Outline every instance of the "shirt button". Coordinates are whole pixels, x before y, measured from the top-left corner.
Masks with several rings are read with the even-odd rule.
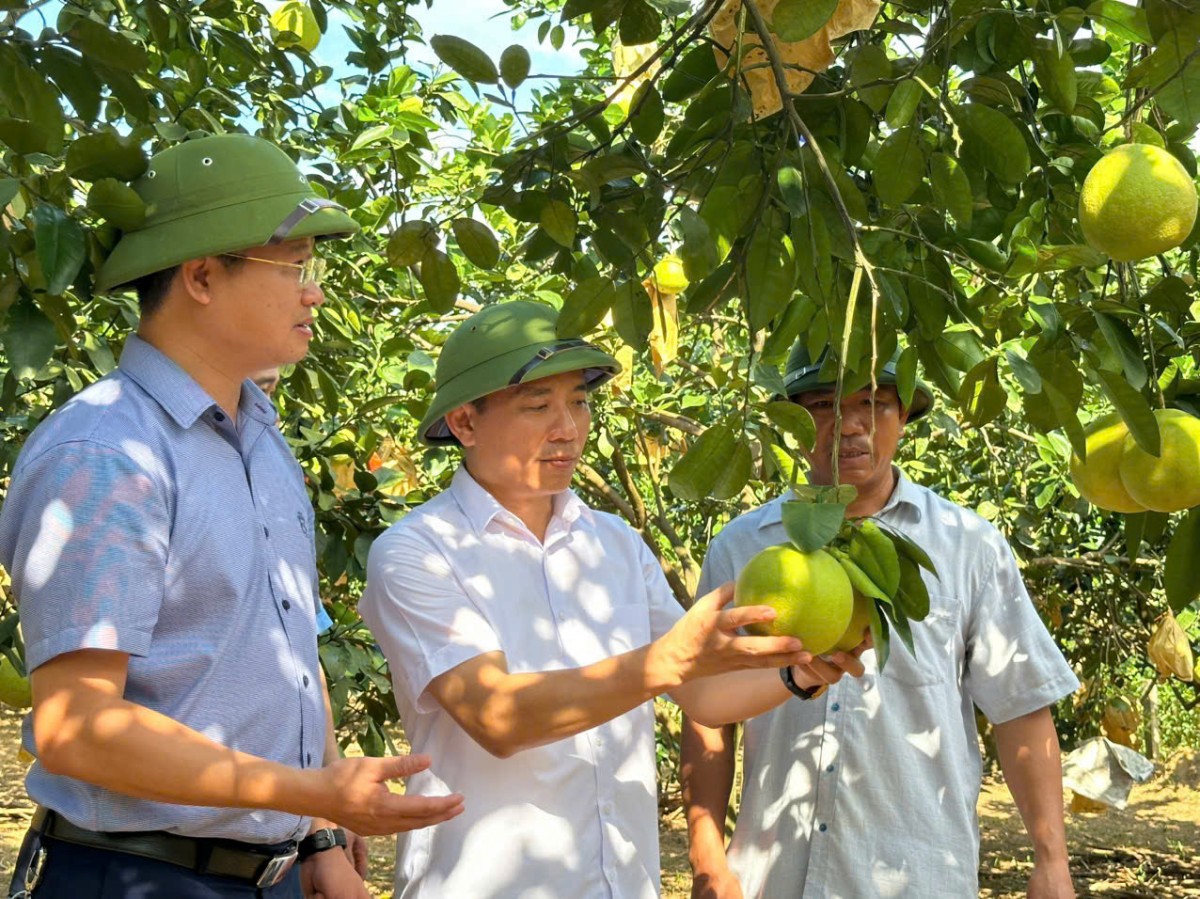
[[[269,529],[268,528],[264,526],[264,533],[265,537],[269,539],[270,535]]]
[[[286,599],[282,601],[282,606],[285,611],[290,610],[290,602]]]
[[[309,685],[309,677],[305,674],[302,679],[303,685],[306,687],[310,686]]]
[[[835,766],[831,764],[827,766],[826,771],[828,772],[832,772],[835,770]]]
[[[827,824],[823,823],[819,825],[819,831],[823,833],[827,831]]]
[[[220,411],[214,413],[214,417],[216,421],[221,422],[225,421],[225,415]]]
[[[840,704],[836,702],[832,704],[831,709],[832,711],[836,712],[840,710]]]

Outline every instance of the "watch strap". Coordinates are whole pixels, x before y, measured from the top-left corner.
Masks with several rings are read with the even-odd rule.
[[[347,839],[345,832],[342,828],[321,828],[301,840],[297,848],[299,861],[303,861],[311,856],[336,847],[346,847]]]
[[[780,678],[789,691],[799,698],[805,700],[815,699],[824,694],[828,688],[828,684],[822,684],[809,688],[802,687],[795,681],[791,666],[780,667]]]

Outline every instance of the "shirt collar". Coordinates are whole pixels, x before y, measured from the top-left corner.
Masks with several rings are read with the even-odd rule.
[[[911,508],[919,523],[922,513],[919,488],[908,479],[898,467],[892,466],[897,479],[891,496],[877,515],[892,511],[902,504]],[[764,514],[759,524],[759,530],[782,523],[782,504],[795,498],[793,491],[789,489],[786,493],[767,504],[764,508]]]
[[[453,476],[450,492],[476,533],[481,535],[494,518],[499,517],[519,521],[514,514],[504,507],[470,475],[465,464],[461,464]],[[553,520],[560,519],[567,527],[582,516],[590,519],[593,511],[569,488],[556,495],[553,500],[553,514],[550,532],[553,528]]]
[[[134,381],[162,407],[181,428],[189,428],[207,411],[217,405],[212,397],[173,360],[147,341],[134,334],[127,337],[120,359],[119,370]],[[244,414],[270,426],[276,419],[275,409],[266,396],[251,380],[243,383],[239,404],[239,415]]]

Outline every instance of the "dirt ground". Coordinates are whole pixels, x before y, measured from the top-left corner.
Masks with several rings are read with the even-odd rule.
[[[1164,764],[1163,773],[1149,784],[1135,788],[1127,809],[1099,814],[1069,815],[1067,824],[1073,870],[1078,896],[1111,899],[1200,899],[1200,754],[1187,751]],[[1003,783],[987,783],[978,808],[982,834],[981,899],[1024,899],[1024,886],[1032,865],[1019,817]],[[5,886],[31,810],[23,785],[24,766],[18,757],[20,715],[0,708],[0,870]],[[687,899],[691,885],[686,856],[686,836],[681,815],[675,814],[662,822],[663,892],[664,899]],[[372,890],[381,899],[391,896],[392,842],[389,838],[372,839]]]

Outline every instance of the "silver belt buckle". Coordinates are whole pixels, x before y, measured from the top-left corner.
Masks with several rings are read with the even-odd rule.
[[[267,863],[255,884],[259,888],[266,888],[274,886],[284,878],[298,857],[298,851],[294,848],[291,852],[271,858]]]

